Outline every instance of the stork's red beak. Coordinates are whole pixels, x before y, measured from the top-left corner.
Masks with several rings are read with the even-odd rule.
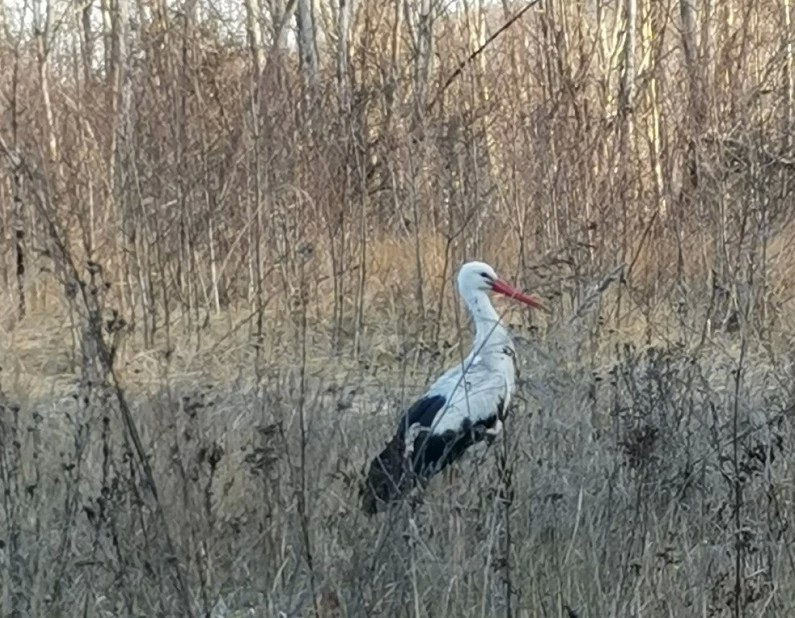
[[[525,294],[499,278],[492,283],[492,290],[497,293],[504,295],[532,307],[548,312],[550,311],[541,302],[534,298]]]

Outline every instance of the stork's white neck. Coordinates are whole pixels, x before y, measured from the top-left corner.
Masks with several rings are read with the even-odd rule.
[[[466,290],[462,294],[475,326],[475,337],[472,352],[476,354],[481,354],[485,352],[487,347],[492,348],[491,343],[502,343],[508,333],[501,323],[500,318],[487,293],[481,290]],[[489,345],[484,345],[488,339]]]

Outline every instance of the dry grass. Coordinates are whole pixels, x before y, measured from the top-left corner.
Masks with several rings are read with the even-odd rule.
[[[322,614],[334,598],[344,615],[502,615],[509,604],[515,616],[560,615],[566,605],[579,615],[730,615],[735,601],[736,554],[742,552],[741,599],[744,615],[783,615],[795,604],[788,515],[793,506],[792,469],[791,356],[752,344],[740,362],[739,336],[714,335],[708,343],[639,345],[623,337],[597,334],[598,315],[588,311],[572,323],[561,315],[520,337],[521,400],[513,411],[504,443],[474,453],[457,468],[454,480],[438,478],[415,510],[404,508],[370,521],[357,510],[356,491],[361,467],[391,431],[401,405],[421,390],[427,373],[454,354],[406,353],[375,334],[358,359],[330,355],[327,344],[309,345],[306,367],[285,362],[277,343],[256,361],[253,346],[216,324],[202,351],[186,338],[165,361],[157,350],[130,362],[128,399],[157,480],[160,498],[199,612],[217,616]],[[3,425],[6,542],[5,605],[28,614],[86,612],[90,615],[171,615],[184,613],[152,504],[128,443],[113,425],[113,390],[98,384],[83,402],[56,377],[16,383],[3,371]],[[12,350],[4,347],[2,366],[7,368]],[[29,348],[25,367],[37,367]],[[735,381],[738,365],[743,370],[739,391]]]

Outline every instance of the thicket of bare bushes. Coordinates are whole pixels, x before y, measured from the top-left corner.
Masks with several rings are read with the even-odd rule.
[[[693,616],[782,616],[795,609],[791,479],[793,214],[793,30],[790,0],[666,0],[500,2],[248,0],[240,6],[200,2],[5,0],[0,13],[0,229],[0,480],[0,606],[6,615]],[[513,314],[523,357],[522,395],[501,444],[464,461],[455,480],[439,480],[421,505],[370,522],[356,511],[359,468],[390,433],[401,405],[467,344],[468,334],[450,284],[456,267],[467,258],[483,258],[554,307],[551,320]]]

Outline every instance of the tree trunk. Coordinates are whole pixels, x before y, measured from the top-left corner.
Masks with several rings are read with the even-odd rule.
[[[390,38],[390,48],[391,60],[389,68],[389,81],[385,90],[386,119],[385,124],[385,130],[386,134],[390,134],[392,129],[394,119],[396,114],[395,103],[399,98],[398,91],[401,61],[402,27],[402,13],[400,2],[395,2],[393,16],[392,32]]]
[[[279,50],[284,49],[287,45],[287,31],[284,25],[289,21],[296,6],[296,0],[288,0],[288,3],[283,0],[268,0],[269,12],[270,12],[272,31],[272,44],[275,49]]]
[[[626,30],[623,58],[623,69],[619,100],[619,114],[624,124],[624,136],[631,141],[633,126],[632,118],[635,92],[635,66],[637,14],[637,0],[625,0]],[[623,146],[629,146],[626,142]]]
[[[49,42],[51,38],[53,19],[53,9],[51,0],[47,0],[43,8],[41,4],[42,0],[37,0],[33,3],[34,11],[35,34],[38,68],[44,115],[45,131],[49,160],[55,163],[58,153],[58,147],[54,123],[54,118],[51,98],[49,78]]]
[[[657,207],[660,217],[664,218],[668,212],[668,194],[664,182],[664,176],[662,164],[662,148],[660,102],[662,95],[662,83],[660,79],[660,51],[663,47],[656,42],[664,35],[662,29],[658,29],[654,0],[647,0],[645,8],[647,16],[643,23],[643,35],[641,39],[648,47],[648,54],[644,54],[648,59],[649,68],[648,91],[649,114],[647,119],[650,159],[653,170]]]
[[[786,156],[790,156],[790,150],[792,146],[793,114],[793,100],[795,97],[795,90],[793,84],[793,47],[792,8],[792,0],[783,0],[783,14],[784,28],[783,39],[785,54],[785,60],[783,69],[785,89],[785,107],[783,127],[784,141],[784,150]]]
[[[698,172],[697,149],[698,134],[703,120],[701,109],[702,98],[698,73],[696,30],[696,0],[680,0],[680,16],[682,27],[682,43],[689,83],[689,99],[688,104],[690,112],[688,125],[688,145],[685,157],[683,180],[683,197],[688,201],[698,185]]]
[[[13,207],[12,218],[14,233],[14,251],[15,273],[17,289],[18,319],[23,319],[26,314],[26,297],[24,284],[26,267],[25,234],[25,212],[22,188],[22,175],[19,170],[15,170],[12,177],[12,191]],[[19,58],[18,50],[15,54],[12,86],[13,90],[12,105],[12,135],[14,149],[18,149],[18,107],[17,103],[19,68]]]
[[[82,55],[84,79],[87,85],[91,77],[91,65],[94,51],[93,32],[91,22],[91,14],[93,7],[93,2],[90,0],[85,4],[81,13],[82,37],[83,35],[82,46]]]
[[[341,102],[343,109],[349,110],[350,106],[350,90],[351,86],[349,69],[350,67],[350,59],[349,55],[350,45],[350,35],[352,6],[353,0],[339,0],[339,9],[337,13],[337,52],[336,56],[337,66],[337,79]]]
[[[421,124],[426,105],[427,95],[427,88],[431,64],[433,41],[433,25],[432,4],[431,0],[420,0],[420,5],[417,23],[415,46],[416,51],[414,77],[415,101],[415,125]]]
[[[630,235],[629,222],[629,209],[634,193],[632,189],[633,177],[631,166],[632,160],[631,151],[633,142],[634,128],[633,110],[635,86],[635,64],[637,9],[637,0],[626,0],[624,5],[626,29],[623,54],[623,69],[618,97],[619,141],[618,165],[620,177],[619,194],[621,198],[621,261],[625,263],[629,250],[628,239]],[[621,312],[622,295],[620,290],[616,310],[616,325],[620,326],[622,317]]]
[[[312,88],[316,84],[318,69],[318,58],[316,46],[316,38],[312,0],[297,0],[296,22],[298,34],[298,43],[301,69],[308,87]]]
[[[264,48],[263,48],[261,31],[259,27],[260,17],[260,4],[255,0],[245,0],[247,40],[254,65],[254,69],[255,79],[259,79],[264,63]]]

